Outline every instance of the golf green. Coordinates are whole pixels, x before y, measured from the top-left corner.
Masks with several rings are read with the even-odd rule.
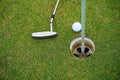
[[[120,48],[119,50],[120,44],[120,0],[86,0],[86,18],[85,35],[91,39],[92,39],[95,45],[96,49],[93,55],[88,58],[80,59],[74,56],[70,51],[70,44],[73,39],[80,37],[81,33],[77,33],[72,31],[72,24],[75,22],[81,22],[81,0],[61,0],[56,13],[55,19],[53,23],[53,31],[57,32],[57,36],[52,38],[42,39],[36,39],[32,38],[32,33],[34,32],[49,31],[49,24],[51,16],[57,0],[20,0],[0,0],[0,80],[119,80],[120,78]]]

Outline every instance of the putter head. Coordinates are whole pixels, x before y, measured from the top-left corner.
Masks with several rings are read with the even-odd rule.
[[[32,37],[39,38],[50,37],[58,35],[57,34],[57,32],[46,31],[44,32],[36,32],[32,33]]]

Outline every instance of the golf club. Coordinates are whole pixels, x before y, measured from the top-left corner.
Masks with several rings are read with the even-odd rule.
[[[36,32],[32,33],[32,37],[40,38],[45,37],[50,37],[58,35],[57,34],[57,32],[54,32],[52,26],[53,21],[55,16],[56,10],[58,6],[60,0],[57,0],[57,2],[53,12],[52,16],[50,20],[50,31],[38,32]]]

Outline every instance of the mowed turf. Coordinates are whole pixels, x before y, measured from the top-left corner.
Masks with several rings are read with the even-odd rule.
[[[72,23],[77,21],[81,22],[81,0],[61,0],[56,13],[55,20],[53,27],[54,31],[58,32],[58,36],[54,38],[44,39],[33,39],[31,36],[32,32],[49,30],[49,24],[50,18],[57,0],[20,0],[0,0],[0,80],[120,80],[120,23],[120,0],[87,0],[86,13],[86,36],[92,39],[96,46],[96,50],[94,54],[88,58],[82,59],[77,58],[73,56],[69,49],[70,44],[72,40],[80,36],[80,33],[76,33],[71,30]]]

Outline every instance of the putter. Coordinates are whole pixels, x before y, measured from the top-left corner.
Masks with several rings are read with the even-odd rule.
[[[57,0],[57,2],[53,12],[52,16],[50,20],[50,31],[38,32],[36,32],[32,33],[32,37],[40,38],[45,37],[50,37],[58,35],[57,34],[57,32],[54,32],[52,26],[53,21],[55,16],[56,10],[58,6],[60,0]]]

